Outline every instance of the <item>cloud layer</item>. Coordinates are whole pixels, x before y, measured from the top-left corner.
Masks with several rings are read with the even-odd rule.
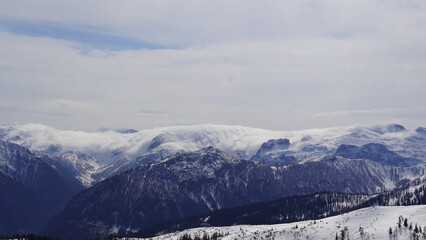
[[[38,122],[63,128],[93,130],[103,127],[144,129],[159,126],[206,123],[234,124],[281,130],[383,122],[400,122],[409,126],[423,125],[426,118],[425,101],[426,77],[426,3],[422,1],[236,1],[166,1],[102,1],[88,1],[83,4],[75,1],[8,1],[0,10],[0,105],[1,121],[7,124],[19,122]],[[96,39],[107,39],[116,39],[107,43],[113,46],[106,48]],[[55,29],[60,32],[73,33],[72,37],[55,33]],[[94,37],[89,42],[88,34]]]

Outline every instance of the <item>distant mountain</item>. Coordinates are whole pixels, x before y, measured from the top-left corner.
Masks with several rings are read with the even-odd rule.
[[[286,150],[290,147],[290,143],[289,139],[271,139],[261,145],[256,154],[251,157],[252,161],[260,162],[272,166],[276,166],[278,167],[285,166],[297,163],[299,161],[293,156],[289,156],[285,154],[288,154]]]
[[[69,167],[77,179],[87,186],[141,164],[157,162],[174,153],[195,151],[209,146],[213,146],[239,158],[252,160],[274,166],[283,166],[302,161],[308,161],[323,156],[333,154],[341,144],[360,146],[370,143],[380,143],[402,157],[413,158],[422,161],[426,161],[426,152],[425,148],[426,140],[421,127],[412,132],[397,124],[368,127],[361,126],[293,131],[273,131],[235,126],[213,125],[201,125],[158,128],[128,133],[122,133],[115,131],[86,132],[78,131],[63,131],[36,124],[25,124],[14,126],[0,126],[0,138],[20,144],[32,150],[47,154],[52,158],[58,158],[60,162]],[[278,142],[288,139],[290,144],[287,149],[280,147],[275,147],[266,151],[262,145],[277,141],[275,146],[281,146]],[[61,156],[65,154],[72,157]]]
[[[416,132],[424,136],[426,136],[426,128],[422,127],[420,127],[416,129]]]
[[[236,158],[212,147],[193,152],[175,154],[158,163],[135,167],[116,176],[105,180],[78,194],[70,201],[64,211],[51,220],[44,233],[53,236],[74,239],[102,236],[111,233],[127,233],[141,230],[162,222],[207,213],[213,210],[235,207],[257,202],[269,201],[283,197],[325,191],[348,193],[361,193],[370,194],[390,190],[399,185],[421,178],[424,174],[425,164],[421,164],[407,168],[382,165],[367,159],[349,159],[333,156],[279,168]]]
[[[324,156],[334,154],[341,144],[359,146],[371,143],[383,144],[390,151],[404,158],[411,158],[426,162],[426,139],[423,128],[408,130],[397,124],[393,124],[378,126],[358,126],[292,131],[274,131],[236,126],[214,125],[203,125],[168,127],[137,131],[102,131],[98,132],[64,131],[37,124],[26,124],[14,126],[0,126],[0,138],[9,141],[22,145],[34,151],[45,153],[71,168],[73,173],[84,185],[88,186],[141,164],[158,162],[172,154],[195,151],[211,146],[222,150],[236,157],[263,163],[273,166],[285,166],[306,161],[314,160]]]
[[[392,133],[396,133],[406,131],[407,129],[403,126],[399,124],[388,124],[390,125],[379,126],[375,126],[370,128],[371,130],[380,134]]]
[[[0,204],[3,208],[0,226],[0,234],[7,234],[22,233],[30,231],[34,232],[40,230],[53,215],[61,211],[64,207],[67,201],[76,193],[84,188],[78,181],[71,177],[65,172],[61,172],[59,168],[49,163],[52,160],[45,157],[38,157],[25,148],[19,145],[0,140],[0,164],[1,182],[2,186],[1,191]]]
[[[360,146],[348,145],[344,144],[340,145],[337,149],[335,154],[346,158],[357,159],[369,159],[381,164],[395,166],[400,166],[404,167],[409,166],[413,166],[420,163],[421,161],[413,158],[403,157],[394,152],[390,151],[387,147],[382,144],[374,143],[371,143]]]
[[[99,131],[104,132],[110,131],[114,131],[119,133],[130,134],[138,132],[137,130],[133,129],[125,129],[127,128],[119,129],[114,129],[104,128],[100,128]]]
[[[85,186],[90,186],[93,181],[92,174],[96,173],[100,167],[96,162],[95,158],[92,155],[81,152],[76,151],[66,150],[62,146],[58,145],[51,145],[44,151],[37,151],[36,153],[40,156],[47,155],[47,158],[53,160],[49,163],[56,166],[58,165],[65,167],[64,171],[67,171],[69,175],[76,179],[80,182]]]

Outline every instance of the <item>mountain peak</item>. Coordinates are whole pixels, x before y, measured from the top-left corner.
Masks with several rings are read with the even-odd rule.
[[[382,126],[377,126],[370,129],[375,132],[380,134],[391,133],[395,133],[399,132],[406,131],[406,129],[403,125],[397,124],[390,124]]]
[[[426,128],[422,127],[418,127],[415,131],[420,134],[426,135]]]
[[[192,152],[182,153],[182,152],[174,154],[169,157],[165,158],[162,162],[167,162],[170,164],[187,165],[191,165],[198,164],[204,168],[208,166],[220,164],[221,165],[225,163],[231,163],[240,161],[239,159],[224,152],[212,146],[208,146],[210,147],[205,148]]]
[[[354,159],[368,159],[376,162],[381,164],[395,166],[413,166],[421,162],[421,161],[413,158],[409,158],[403,157],[394,152],[389,150],[385,145],[378,143],[371,143],[360,146],[342,144],[336,149],[335,155],[340,156],[347,158]]]

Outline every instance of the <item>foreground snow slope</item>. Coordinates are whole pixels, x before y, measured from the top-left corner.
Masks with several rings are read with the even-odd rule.
[[[423,232],[426,222],[426,205],[417,205],[415,206],[381,207],[371,207],[336,216],[314,221],[306,221],[287,224],[267,225],[260,225],[254,226],[246,225],[226,227],[221,227],[201,228],[191,229],[181,232],[164,235],[153,238],[153,240],[168,239],[179,239],[185,234],[203,237],[204,234],[211,236],[215,233],[219,233],[225,236],[219,239],[225,240],[236,239],[246,239],[244,240],[258,239],[335,239],[337,234],[340,240],[341,232],[347,230],[346,234],[351,240],[364,239],[411,239],[413,232],[407,227],[398,228],[398,219],[400,215],[408,219],[408,223],[412,223],[413,229],[416,223],[421,226]],[[419,232],[419,239],[426,239]],[[390,237],[389,230],[391,226],[393,233]]]

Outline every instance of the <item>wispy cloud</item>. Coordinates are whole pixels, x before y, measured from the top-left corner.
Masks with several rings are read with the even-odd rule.
[[[117,35],[112,31],[95,27],[87,26],[77,26],[68,24],[53,24],[50,22],[18,20],[14,19],[0,19],[0,30],[11,33],[21,35],[26,35],[36,37],[45,37],[70,41],[73,41],[96,49],[117,51],[119,50],[156,49],[171,48],[171,46],[167,46],[155,43],[144,42],[143,40],[134,38]]]
[[[163,115],[169,113],[167,112],[162,110],[156,109],[141,109],[143,110],[139,110],[138,113],[142,114],[151,115]]]
[[[393,109],[373,109],[369,110],[346,110],[329,112],[317,113],[316,116],[322,117],[326,116],[337,117],[341,117],[362,116],[367,116],[365,117],[372,116],[394,116],[398,113]]]
[[[70,108],[79,108],[77,109],[83,108],[87,108],[96,107],[96,103],[91,101],[72,100],[70,99],[52,99],[54,100],[50,100],[41,102],[41,106],[42,105],[49,108],[59,109]]]
[[[61,117],[67,117],[72,116],[71,114],[62,112],[55,112],[43,111],[39,111],[31,109],[27,109],[18,107],[0,107],[0,112],[2,112],[6,114],[15,113],[33,114],[38,115],[42,115],[56,117],[54,116]]]

